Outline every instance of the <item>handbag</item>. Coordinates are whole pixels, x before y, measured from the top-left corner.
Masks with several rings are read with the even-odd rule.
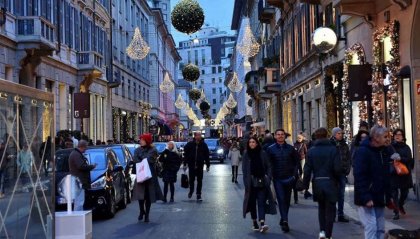
[[[163,169],[162,164],[158,161],[156,161],[155,165],[155,169],[156,175],[160,178],[162,178],[162,173]]]
[[[149,164],[147,158],[145,158],[140,162],[136,164],[136,179],[137,183],[142,183],[146,181],[151,178],[152,178],[152,176]]]
[[[304,182],[303,184],[303,180],[300,176],[296,182],[295,187],[295,189],[298,191],[304,191],[305,189]]]
[[[184,188],[189,188],[189,181],[188,176],[185,172],[181,174],[181,187]]]
[[[265,178],[260,178],[252,176],[251,178],[252,182],[252,186],[256,188],[261,188],[265,187]]]
[[[397,174],[398,175],[405,175],[409,174],[409,171],[406,165],[401,162],[397,160],[394,160],[393,165],[395,169],[395,171]]]

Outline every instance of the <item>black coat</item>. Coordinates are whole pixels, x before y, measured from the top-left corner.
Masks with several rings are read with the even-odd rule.
[[[396,152],[400,155],[401,159],[401,163],[403,163],[408,168],[409,172],[409,174],[405,175],[398,175],[394,173],[392,174],[391,179],[391,184],[392,188],[412,188],[413,186],[413,182],[411,172],[414,167],[414,161],[410,147],[405,143],[403,142],[399,143],[395,142],[392,145]]]
[[[389,149],[386,147],[372,147],[370,139],[366,139],[361,144],[354,156],[354,166],[353,170],[354,180],[354,203],[359,206],[365,206],[371,199],[373,202],[375,207],[385,207],[387,200],[391,197],[390,178],[390,162],[391,162]]]
[[[287,179],[293,177],[293,176],[298,177],[298,167],[300,164],[300,156],[293,146],[286,143],[282,144],[274,143],[266,149],[267,154],[270,160],[272,168],[272,174],[274,179]]]
[[[339,199],[337,198],[338,192],[338,179],[342,173],[341,161],[339,152],[335,146],[331,144],[329,140],[325,139],[326,140],[317,140],[308,152],[304,168],[304,182],[305,188],[308,188],[312,175],[313,199],[315,201],[328,201],[334,203]]]
[[[247,152],[244,151],[243,161],[242,165],[243,177],[243,181],[245,189],[245,192],[243,204],[243,217],[245,218],[247,213],[250,212],[249,203],[248,204],[252,186],[251,179],[251,160]],[[275,205],[275,203],[271,190],[270,186],[271,182],[271,171],[272,173],[270,162],[265,152],[261,149],[260,157],[263,162],[263,167],[265,172],[266,178],[265,182],[266,184],[265,191],[266,189],[266,198],[268,202],[268,205]],[[275,208],[274,206],[274,211],[272,206],[268,206],[265,208],[267,214],[276,214]]]
[[[84,155],[79,151],[80,150],[76,148],[70,153],[68,161],[69,165],[69,170],[70,174],[76,177],[78,177],[82,184],[83,189],[89,189],[91,188],[91,184],[90,171],[94,169],[94,165],[89,165],[88,161]]]
[[[160,155],[159,160],[162,164],[162,176],[163,182],[171,183],[175,183],[177,180],[177,173],[180,167],[181,163],[181,159],[178,153],[165,149]]]
[[[345,141],[344,139],[340,141],[337,141],[333,138],[330,139],[331,143],[336,146],[340,153],[340,155],[342,163],[342,171],[343,175],[347,176],[350,173],[352,165],[352,159],[349,147]]]
[[[210,167],[209,154],[209,150],[207,144],[203,141],[205,140],[202,140],[198,143],[194,142],[196,141],[191,141],[186,144],[184,148],[184,159],[190,168],[194,168],[195,167],[200,168],[204,168],[203,167],[205,163],[207,167]]]

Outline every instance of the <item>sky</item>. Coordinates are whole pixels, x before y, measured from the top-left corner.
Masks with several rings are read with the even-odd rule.
[[[231,29],[231,23],[233,11],[234,0],[197,0],[204,11],[205,16],[205,20],[204,24],[208,24],[211,26],[219,27],[219,31],[224,31],[231,32],[230,27]],[[178,47],[178,43],[183,40],[189,39],[188,35],[177,31],[172,25],[171,28],[171,32]],[[180,0],[171,0],[171,9],[175,8],[174,7]]]

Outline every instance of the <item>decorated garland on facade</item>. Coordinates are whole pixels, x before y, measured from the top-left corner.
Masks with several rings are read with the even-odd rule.
[[[399,48],[399,22],[394,20],[393,22],[386,26],[375,31],[373,35],[373,53],[374,61],[372,77],[372,95],[373,117],[376,122],[383,125],[384,123],[384,107],[389,117],[389,126],[392,130],[399,127],[399,118],[400,120],[398,101],[398,81],[397,74],[399,70],[400,63]],[[382,66],[381,57],[382,53],[381,48],[381,42],[385,37],[390,37],[392,46],[391,49],[390,54],[393,58],[392,60],[385,63],[390,76],[390,83],[388,92],[386,96],[388,104],[386,107],[382,105],[384,101],[383,96],[384,92],[383,90],[384,86],[382,76]]]
[[[199,67],[198,67],[195,65],[190,63],[185,66],[182,71],[183,78],[187,81],[192,82],[194,82],[198,80],[200,76],[200,72]]]
[[[177,4],[176,4],[171,14],[171,20],[174,27],[179,31],[187,34],[191,34],[200,30],[204,22],[204,11],[196,0],[182,0]]]
[[[342,79],[343,66],[343,62],[337,62],[324,68],[324,79],[323,81],[325,89],[326,111],[327,128],[329,132],[335,127],[344,123],[336,120],[340,117],[336,117],[343,114],[342,101],[342,81],[337,79]]]
[[[113,123],[113,139],[117,139],[117,125],[119,114],[118,109],[117,109],[113,107],[112,111],[113,113],[112,117]]]
[[[367,101],[360,101],[358,104],[359,111],[359,115],[360,121],[368,122],[368,106]]]
[[[342,90],[342,99],[343,99],[342,103],[344,118],[344,122],[343,120],[345,138],[346,138],[348,142],[351,142],[352,135],[351,126],[351,104],[349,101],[348,89],[349,87],[348,68],[350,64],[355,53],[361,65],[365,64],[366,59],[365,58],[365,53],[363,47],[360,43],[356,43],[345,51],[344,65],[343,70],[343,74],[342,83],[343,81]],[[367,108],[366,110],[366,119],[367,117]]]

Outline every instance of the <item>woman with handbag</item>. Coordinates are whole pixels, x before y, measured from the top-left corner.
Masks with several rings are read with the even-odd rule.
[[[171,192],[170,202],[174,202],[174,194],[175,188],[174,184],[177,180],[177,173],[180,167],[181,163],[181,159],[175,144],[174,141],[169,141],[166,148],[160,155],[159,160],[162,164],[162,177],[164,184],[164,195],[163,202],[167,202],[168,187],[170,187],[170,194]]]
[[[398,174],[396,170],[393,170],[391,176],[391,185],[394,202],[399,206],[394,210],[394,215],[393,219],[397,221],[400,217],[400,213],[405,216],[406,212],[404,208],[404,204],[406,200],[408,195],[409,189],[413,187],[413,182],[411,172],[414,167],[414,161],[410,147],[405,143],[406,140],[404,131],[401,129],[396,129],[393,133],[393,141],[392,146],[399,157],[395,157],[396,163],[403,164],[400,166],[405,167],[409,170],[407,174]]]
[[[133,191],[133,200],[138,200],[139,202],[140,213],[138,219],[140,222],[144,217],[144,222],[149,222],[149,214],[151,206],[151,203],[154,203],[158,200],[163,200],[163,196],[158,180],[155,168],[155,165],[157,161],[158,153],[156,149],[152,143],[152,134],[144,134],[140,136],[140,147],[136,148],[133,159],[134,163],[138,163],[146,159],[149,165],[152,176],[153,177],[141,183],[135,183]]]
[[[318,128],[315,132],[316,141],[308,152],[307,159],[304,169],[304,179],[303,181],[306,188],[308,187],[312,177],[312,184],[313,200],[318,202],[318,214],[320,230],[319,237],[321,239],[331,238],[336,211],[335,205],[338,199],[338,180],[341,174],[341,161],[339,152],[334,145],[331,144],[327,137],[329,132],[324,128]]]
[[[245,193],[243,207],[243,217],[245,218],[247,213],[250,212],[253,223],[253,230],[262,232],[263,233],[267,231],[268,227],[265,223],[265,214],[276,214],[276,206],[270,190],[271,174],[271,166],[268,158],[266,154],[262,149],[257,137],[251,137],[247,142],[247,146],[243,158],[242,168],[243,172],[243,178],[245,189]],[[260,224],[259,226],[257,222],[257,207],[258,209],[258,217]],[[267,200],[270,204],[266,204]]]
[[[240,154],[239,145],[235,142],[234,142],[231,147],[228,154],[228,158],[231,160],[232,172],[232,183],[238,183],[237,179],[238,175],[238,171],[240,159],[241,155]]]

